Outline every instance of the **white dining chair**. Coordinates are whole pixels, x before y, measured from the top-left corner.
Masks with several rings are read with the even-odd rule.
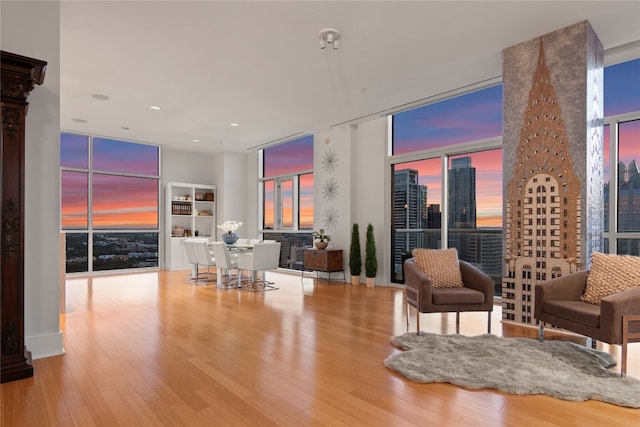
[[[194,281],[198,281],[200,279],[199,264],[196,252],[195,243],[199,241],[203,241],[207,242],[207,239],[203,239],[189,238],[190,239],[185,239],[184,243],[185,251],[187,258],[188,263],[192,265],[192,270],[190,276],[190,280]]]
[[[265,274],[266,270],[275,269],[279,267],[281,243],[277,242],[274,243],[254,243],[252,252],[240,253],[238,256],[238,268],[243,271],[251,271],[250,281],[242,286],[242,289],[250,290],[255,292],[279,289],[271,282],[266,281]],[[263,276],[261,280],[257,276],[261,271]]]
[[[206,266],[207,268],[206,278],[204,279],[204,283],[216,281],[211,279],[211,275],[210,268],[216,266],[216,261],[214,257],[213,257],[209,248],[209,243],[207,239],[200,239],[192,242],[192,243],[195,250],[196,258],[199,266]]]
[[[230,288],[237,287],[240,282],[240,278],[237,260],[237,255],[232,256],[229,252],[227,245],[223,242],[213,242],[211,244],[213,251],[214,258],[216,259],[217,277],[217,287],[222,288]],[[231,270],[236,270],[236,275],[231,274]]]

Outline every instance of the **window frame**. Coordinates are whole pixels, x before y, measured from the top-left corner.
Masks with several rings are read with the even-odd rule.
[[[313,168],[284,173],[279,175],[264,176],[265,162],[264,150],[270,148],[267,147],[258,151],[259,171],[258,186],[259,204],[260,208],[258,221],[259,225],[258,230],[259,233],[269,233],[282,231],[288,233],[311,233],[308,228],[300,229],[300,176],[305,175],[315,176]],[[264,183],[268,181],[274,181],[274,199],[273,203],[274,217],[274,229],[265,228],[265,187]],[[283,226],[283,200],[282,183],[291,181],[292,185],[292,226]],[[289,141],[283,143],[293,142],[307,137],[303,137],[295,140]]]
[[[608,229],[603,229],[603,241],[609,243],[603,247],[603,252],[611,254],[618,254],[618,240],[640,239],[640,231],[626,231],[622,232],[618,230],[619,174],[618,161],[619,163],[619,124],[631,121],[640,120],[640,111],[609,116],[604,118],[603,126],[609,126],[609,165],[610,177],[608,198],[609,196]]]
[[[87,168],[62,166],[59,158],[60,176],[60,196],[62,201],[62,172],[78,172],[87,174],[87,228],[63,228],[61,212],[59,225],[60,233],[69,234],[87,234],[87,271],[66,273],[70,275],[81,275],[120,272],[124,271],[159,270],[161,266],[160,262],[161,238],[161,226],[163,219],[161,207],[162,167],[162,147],[157,145],[84,134],[61,130],[59,134],[61,139],[63,134],[86,137],[88,145],[87,150]],[[95,228],[93,222],[93,181],[94,175],[107,175],[136,178],[153,179],[157,181],[157,202],[156,206],[157,220],[156,228]],[[123,269],[94,269],[94,234],[133,234],[133,233],[156,234],[158,243],[158,262],[156,267],[142,267]],[[111,171],[106,171],[102,169],[94,169],[93,158],[93,138],[105,139],[121,142],[151,146],[157,148],[158,158],[158,175],[153,175]],[[62,202],[59,208],[62,212]]]

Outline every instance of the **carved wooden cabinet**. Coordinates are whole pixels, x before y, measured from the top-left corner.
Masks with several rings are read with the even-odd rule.
[[[24,243],[25,141],[25,121],[28,107],[27,98],[35,86],[43,83],[46,67],[46,62],[2,51],[0,59],[1,65],[1,105],[2,131],[0,140],[2,203],[0,235],[1,261],[1,334],[0,338],[1,354],[1,383],[33,376],[30,354],[25,347],[24,326]]]
[[[318,272],[325,272],[329,273],[329,282],[331,281],[331,272],[342,272],[344,278],[343,255],[343,250],[339,249],[304,249],[304,261],[303,270],[310,270]]]

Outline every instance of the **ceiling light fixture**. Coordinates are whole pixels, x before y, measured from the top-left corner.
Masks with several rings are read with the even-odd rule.
[[[230,123],[230,126],[234,127],[238,127],[239,125],[240,124],[233,122],[235,123]]]
[[[155,110],[160,110],[161,108],[159,106],[153,105],[149,107],[150,109]]]
[[[320,48],[325,49],[328,45],[332,45],[334,50],[339,49],[340,44],[339,39],[340,41],[340,32],[337,30],[332,28],[322,29],[319,34],[320,42]]]
[[[194,139],[193,138],[192,142],[196,143],[201,141],[198,139]]]

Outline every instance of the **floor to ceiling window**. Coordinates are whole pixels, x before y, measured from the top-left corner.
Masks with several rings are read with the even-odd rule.
[[[61,229],[66,235],[66,273],[72,273],[135,268],[158,267],[158,250],[159,220],[158,213],[160,172],[159,167],[160,148],[154,146],[123,141],[62,132],[60,144],[61,188]]]
[[[604,181],[604,211],[605,215],[604,234],[604,252],[640,256],[640,170],[639,166],[640,160],[640,59],[606,67],[604,71],[604,110],[605,114]]]
[[[501,141],[502,112],[501,84],[442,101],[394,115],[392,121],[392,231],[392,281],[401,282],[401,263],[414,247],[442,248],[457,247],[460,258],[473,263],[496,278],[496,295],[500,292],[502,245],[502,168]],[[605,127],[604,252],[640,255],[640,130],[640,59],[605,67],[604,74]]]
[[[393,205],[392,236],[392,282],[402,282],[402,262],[415,247],[437,248],[456,247],[460,258],[473,263],[495,278],[496,289],[500,289],[502,241],[502,156],[501,147],[502,115],[501,106],[502,86],[496,85],[395,115],[393,119],[392,196]]]
[[[306,136],[298,139],[260,150],[261,168],[260,178],[262,207],[261,214],[261,232],[264,239],[276,240],[282,243],[280,267],[292,269],[302,269],[302,251],[312,243],[311,232],[313,225],[313,194],[314,190],[313,171],[313,136]]]

